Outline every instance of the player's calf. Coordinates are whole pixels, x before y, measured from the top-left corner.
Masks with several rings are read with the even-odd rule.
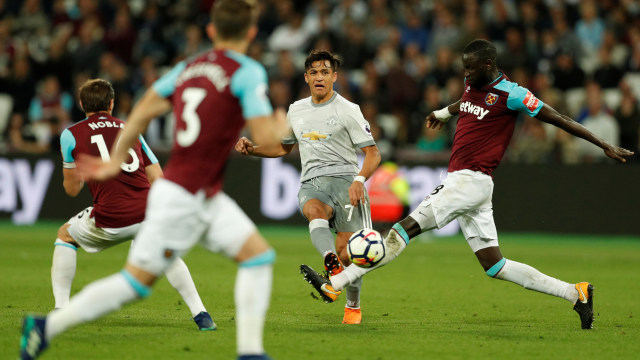
[[[393,260],[405,249],[409,242],[409,237],[403,227],[398,223],[396,223],[389,232],[389,234],[384,238],[383,242],[385,249],[385,255],[383,259],[377,264],[371,268],[373,270],[381,267],[389,263]]]

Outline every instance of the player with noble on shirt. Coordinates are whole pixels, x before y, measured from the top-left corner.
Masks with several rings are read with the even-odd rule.
[[[301,186],[298,196],[300,209],[309,222],[309,230],[312,243],[323,257],[327,273],[336,275],[346,268],[361,274],[352,283],[346,284],[347,298],[343,322],[347,324],[361,324],[360,296],[361,282],[360,277],[367,271],[350,263],[346,249],[347,241],[353,233],[363,227],[372,227],[364,181],[372,175],[380,161],[380,155],[366,120],[357,105],[348,101],[333,89],[333,84],[337,79],[340,60],[327,50],[313,50],[305,61],[305,80],[310,88],[311,96],[291,104],[287,116],[292,132],[277,145],[270,147],[257,141],[255,145],[245,137],[237,141],[236,150],[245,155],[264,157],[279,157],[290,153],[295,144],[299,144],[302,167]],[[326,286],[315,288],[327,303],[335,301],[341,292]],[[365,155],[362,169],[358,168],[356,148],[360,148]],[[304,275],[315,273],[309,266],[303,264],[300,269]],[[331,228],[337,233],[335,244]]]
[[[141,135],[139,141],[129,151],[130,158],[128,162],[121,165],[121,172],[113,179],[103,182],[88,181],[88,185],[93,197],[93,204],[72,218],[59,229],[54,249],[51,272],[52,285],[56,310],[68,305],[72,283],[76,272],[77,254],[78,246],[90,253],[95,253],[132,239],[138,231],[144,218],[147,196],[151,183],[162,176],[163,172],[155,156]],[[79,89],[80,106],[85,111],[87,118],[64,130],[61,135],[61,149],[63,160],[63,185],[67,194],[75,198],[84,186],[84,182],[77,172],[75,161],[79,154],[86,154],[98,156],[105,160],[109,160],[109,152],[115,144],[117,135],[125,123],[111,115],[114,103],[114,89],[108,81],[100,79],[86,81]],[[178,258],[167,272],[167,279],[183,298],[200,330],[215,330],[216,326],[203,304],[187,267],[182,259]]]
[[[71,299],[68,306],[50,313],[46,317],[27,316],[24,321],[21,349],[21,359],[34,359],[46,348],[49,341],[72,327],[118,310],[124,305],[150,295],[152,285],[177,259],[199,243],[208,250],[221,253],[238,263],[235,287],[237,349],[238,359],[268,359],[263,347],[263,330],[272,287],[272,272],[275,253],[253,223],[233,200],[222,191],[226,161],[243,127],[247,124],[253,137],[268,145],[279,141],[287,131],[284,113],[274,118],[272,108],[266,95],[267,77],[264,67],[244,54],[257,33],[258,5],[252,0],[217,0],[213,6],[207,32],[213,43],[213,49],[188,61],[180,62],[149,89],[133,109],[108,162],[103,162],[98,158],[80,157],[78,168],[87,177],[97,180],[111,179],[120,172],[120,164],[128,158],[127,149],[136,143],[139,134],[144,132],[151,120],[173,109],[176,120],[174,142],[171,157],[165,167],[165,177],[154,181],[149,192],[145,220],[133,243],[124,269],[118,273],[92,283]]]
[[[593,287],[589,282],[568,283],[543,274],[531,266],[504,258],[500,251],[492,210],[493,170],[498,166],[511,139],[518,114],[525,113],[542,121],[556,126],[601,148],[608,157],[624,162],[633,152],[607,143],[570,118],[561,114],[535,97],[530,91],[509,80],[507,76],[498,70],[496,62],[497,54],[495,45],[485,40],[474,40],[464,47],[462,59],[464,69],[465,85],[463,96],[459,101],[429,115],[426,120],[426,126],[433,129],[441,129],[444,123],[455,114],[459,115],[446,179],[430,193],[410,215],[394,225],[384,241],[387,250],[386,256],[375,268],[381,267],[393,260],[409,243],[410,239],[426,231],[442,227],[456,218],[468,243],[488,276],[498,279],[510,281],[529,289],[563,298],[573,304],[580,317],[582,329],[591,329],[593,324]],[[318,282],[324,281],[338,291],[351,280],[344,272],[326,280],[316,275]]]

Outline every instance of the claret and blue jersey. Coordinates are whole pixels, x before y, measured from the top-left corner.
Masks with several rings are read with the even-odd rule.
[[[182,186],[193,194],[202,189],[211,197],[222,188],[224,167],[229,154],[245,124],[245,119],[271,115],[273,111],[267,95],[267,75],[263,66],[246,55],[229,50],[211,50],[191,60],[181,62],[154,84],[153,88],[160,96],[171,99],[176,120],[174,140],[171,158],[165,167],[165,178]]]
[[[140,135],[139,141],[129,152],[130,156],[129,160],[121,165],[122,171],[113,179],[102,182],[89,181],[88,185],[93,197],[93,213],[97,227],[118,228],[141,222],[144,218],[147,194],[150,186],[145,170],[146,166],[158,163],[157,159]],[[64,168],[75,168],[75,161],[80,153],[100,157],[104,160],[108,160],[111,149],[117,138],[119,131],[125,125],[123,121],[105,113],[96,113],[64,130],[61,135],[61,150]]]
[[[474,88],[465,81],[465,87],[460,103],[460,111],[454,139],[448,172],[466,169],[483,172],[490,175],[500,162],[512,137],[514,131],[516,118],[521,112],[531,116],[536,116],[544,104],[528,90],[509,80],[505,74],[501,73],[494,81],[480,88]]]

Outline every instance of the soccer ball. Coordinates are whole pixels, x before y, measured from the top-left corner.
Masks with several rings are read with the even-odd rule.
[[[385,248],[381,234],[377,231],[372,229],[363,229],[354,233],[350,238],[347,247],[347,251],[351,262],[362,268],[369,268],[374,266],[380,262],[385,256]]]

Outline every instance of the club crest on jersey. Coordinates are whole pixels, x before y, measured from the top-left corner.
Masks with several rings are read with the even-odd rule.
[[[329,126],[334,126],[338,124],[338,121],[336,117],[334,116],[329,116],[331,117],[327,118],[326,123]]]
[[[492,93],[488,93],[485,98],[485,104],[489,106],[491,106],[498,102],[497,101],[499,97],[499,95]]]

